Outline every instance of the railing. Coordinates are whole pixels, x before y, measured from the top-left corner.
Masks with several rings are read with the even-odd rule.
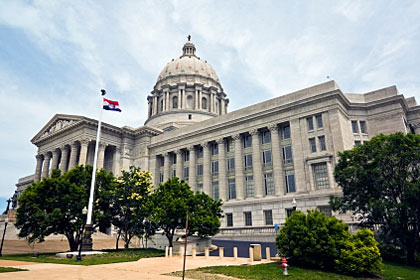
[[[274,226],[265,226],[261,227],[242,227],[230,228],[226,227],[224,228],[220,228],[219,235],[275,235],[276,233]],[[281,224],[280,227],[282,226]]]

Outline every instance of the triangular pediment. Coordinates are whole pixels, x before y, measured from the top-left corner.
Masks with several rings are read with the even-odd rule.
[[[39,132],[35,135],[31,141],[34,144],[39,141],[50,137],[56,134],[69,129],[77,124],[82,121],[83,117],[82,116],[72,115],[56,114]]]

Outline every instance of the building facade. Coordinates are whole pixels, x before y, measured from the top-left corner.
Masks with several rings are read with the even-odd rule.
[[[254,235],[274,234],[274,224],[282,224],[295,208],[302,210],[317,208],[329,215],[334,215],[328,205],[330,195],[340,195],[341,191],[333,179],[333,171],[337,160],[337,152],[352,148],[380,133],[389,134],[399,131],[420,134],[420,108],[414,98],[404,98],[394,86],[362,94],[344,93],[333,80],[271,99],[233,112],[228,113],[229,101],[213,68],[206,62],[197,57],[195,47],[190,41],[184,45],[182,56],[169,62],[161,72],[148,100],[148,120],[140,128],[118,127],[103,123],[98,155],[98,167],[113,171],[117,176],[122,168],[128,169],[131,164],[152,172],[155,186],[174,176],[185,179],[194,191],[203,191],[214,198],[223,200],[224,217],[218,238],[251,239]],[[97,121],[86,117],[56,114],[31,141],[38,149],[35,174],[20,180],[17,187],[20,192],[31,180],[36,181],[49,175],[52,169],[68,170],[79,164],[93,164]],[[348,223],[352,223],[351,216],[339,216]]]

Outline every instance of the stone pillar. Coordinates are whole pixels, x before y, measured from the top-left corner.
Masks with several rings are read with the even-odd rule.
[[[221,107],[220,111],[220,115],[222,115],[226,114],[225,109],[225,101],[223,97],[221,97],[220,100],[220,109]]]
[[[58,149],[55,149],[52,153],[52,158],[51,167],[49,171],[49,176],[51,176],[52,170],[57,169],[58,169],[58,165],[59,153]]]
[[[203,192],[210,196],[212,196],[211,187],[211,170],[210,151],[210,145],[208,142],[204,142],[203,144],[202,142],[203,152]]]
[[[41,177],[44,178],[44,177],[48,177],[49,171],[49,166],[51,158],[51,155],[48,151],[45,155],[44,153],[44,160],[43,164],[42,173]]]
[[[97,170],[104,168],[104,160],[105,154],[106,144],[102,143],[99,143],[98,151],[97,162]]]
[[[178,109],[181,109],[181,91],[182,90],[178,89],[178,96],[177,94],[178,98]]]
[[[121,149],[120,147],[116,147],[114,153],[113,164],[112,171],[115,176],[121,175],[120,174],[121,170],[120,166],[121,156]]]
[[[69,170],[75,167],[77,162],[77,150],[78,148],[77,143],[72,143],[71,145],[70,160],[68,170]]]
[[[198,108],[198,92],[199,91],[195,90],[194,99],[195,100],[194,105],[195,103],[194,109],[197,110]]]
[[[269,129],[271,134],[272,159],[273,171],[273,179],[275,190],[275,195],[279,196],[285,194],[284,187],[282,169],[283,164],[283,160],[280,147],[278,127],[276,123],[273,124],[269,125]]]
[[[182,150],[180,149],[176,151],[176,176],[181,179],[183,178],[183,165]]]
[[[68,171],[68,167],[67,165],[69,157],[70,151],[70,149],[65,146],[61,147],[61,158],[59,166],[62,173]]]
[[[292,139],[292,145],[293,161],[295,174],[296,192],[302,192],[306,191],[307,187],[307,183],[305,179],[305,166],[303,150],[304,145],[308,146],[307,139],[308,138],[304,139],[301,134],[300,121],[299,119],[294,119],[290,121],[290,127]],[[302,119],[302,123],[307,120]],[[302,143],[303,139],[306,142]]]
[[[153,115],[156,115],[158,111],[158,100],[157,95],[154,95],[153,100]]]
[[[191,147],[188,147],[190,157],[189,160],[189,184],[192,190],[195,191],[197,190],[196,181],[196,154],[194,146],[189,146]]]
[[[150,155],[150,164],[149,162],[150,170],[148,171],[152,172],[152,182],[156,189],[159,185],[160,175],[159,164],[160,162],[155,154],[151,154],[153,155]]]
[[[166,92],[163,92],[162,96],[163,104],[163,109],[162,107],[163,111],[167,111],[167,107],[166,107],[167,105]]]
[[[181,89],[182,95],[182,108],[185,109],[187,108],[186,103],[186,94],[185,89]]]
[[[226,153],[225,140],[222,138],[217,141],[218,147],[218,152],[219,172],[218,176],[219,178],[219,196],[223,201],[227,201],[227,177],[226,172],[227,174],[226,159]]]
[[[202,108],[202,93],[201,89],[198,93],[198,109],[201,110]]]
[[[262,169],[261,154],[260,149],[259,134],[258,129],[254,129],[249,132],[252,136],[253,161],[253,169],[254,191],[254,197],[257,198],[261,198],[263,195]]]
[[[151,115],[152,106],[150,101],[149,99],[148,106],[148,117],[151,117],[152,113]]]
[[[170,168],[170,159],[169,152],[166,152],[164,155],[164,171],[163,182],[166,182],[170,177],[169,178]]]
[[[242,146],[241,135],[237,134],[233,136],[233,137],[235,144],[234,144],[235,166],[235,177],[236,193],[236,197],[239,201],[240,200],[244,199],[244,170],[243,159]]]
[[[83,139],[80,141],[81,145],[80,151],[79,164],[82,165],[86,165],[87,160],[87,156],[89,140],[87,139]]]
[[[36,154],[36,161],[37,161],[36,165],[34,178],[34,182],[36,182],[40,181],[41,177],[42,168],[43,156],[38,154],[37,156]]]

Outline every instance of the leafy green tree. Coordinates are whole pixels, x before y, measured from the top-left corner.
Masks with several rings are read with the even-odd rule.
[[[387,136],[379,135],[361,145],[350,150],[339,153],[339,161],[335,169],[335,178],[343,193],[343,197],[331,197],[330,203],[335,210],[348,211],[353,212],[363,226],[371,228],[379,228],[383,237],[393,242],[396,248],[402,248],[406,253],[408,264],[415,264],[415,251],[419,249],[420,242],[419,238],[420,228],[420,135],[398,133]]]
[[[151,217],[152,221],[156,222],[163,231],[169,242],[169,246],[173,246],[173,239],[176,229],[185,227],[187,212],[189,215],[189,235],[196,233],[201,236],[209,236],[217,233],[220,226],[220,219],[222,215],[221,205],[221,201],[215,201],[207,195],[203,193],[193,193],[188,185],[184,181],[174,177],[159,186],[152,195],[151,204]]]

